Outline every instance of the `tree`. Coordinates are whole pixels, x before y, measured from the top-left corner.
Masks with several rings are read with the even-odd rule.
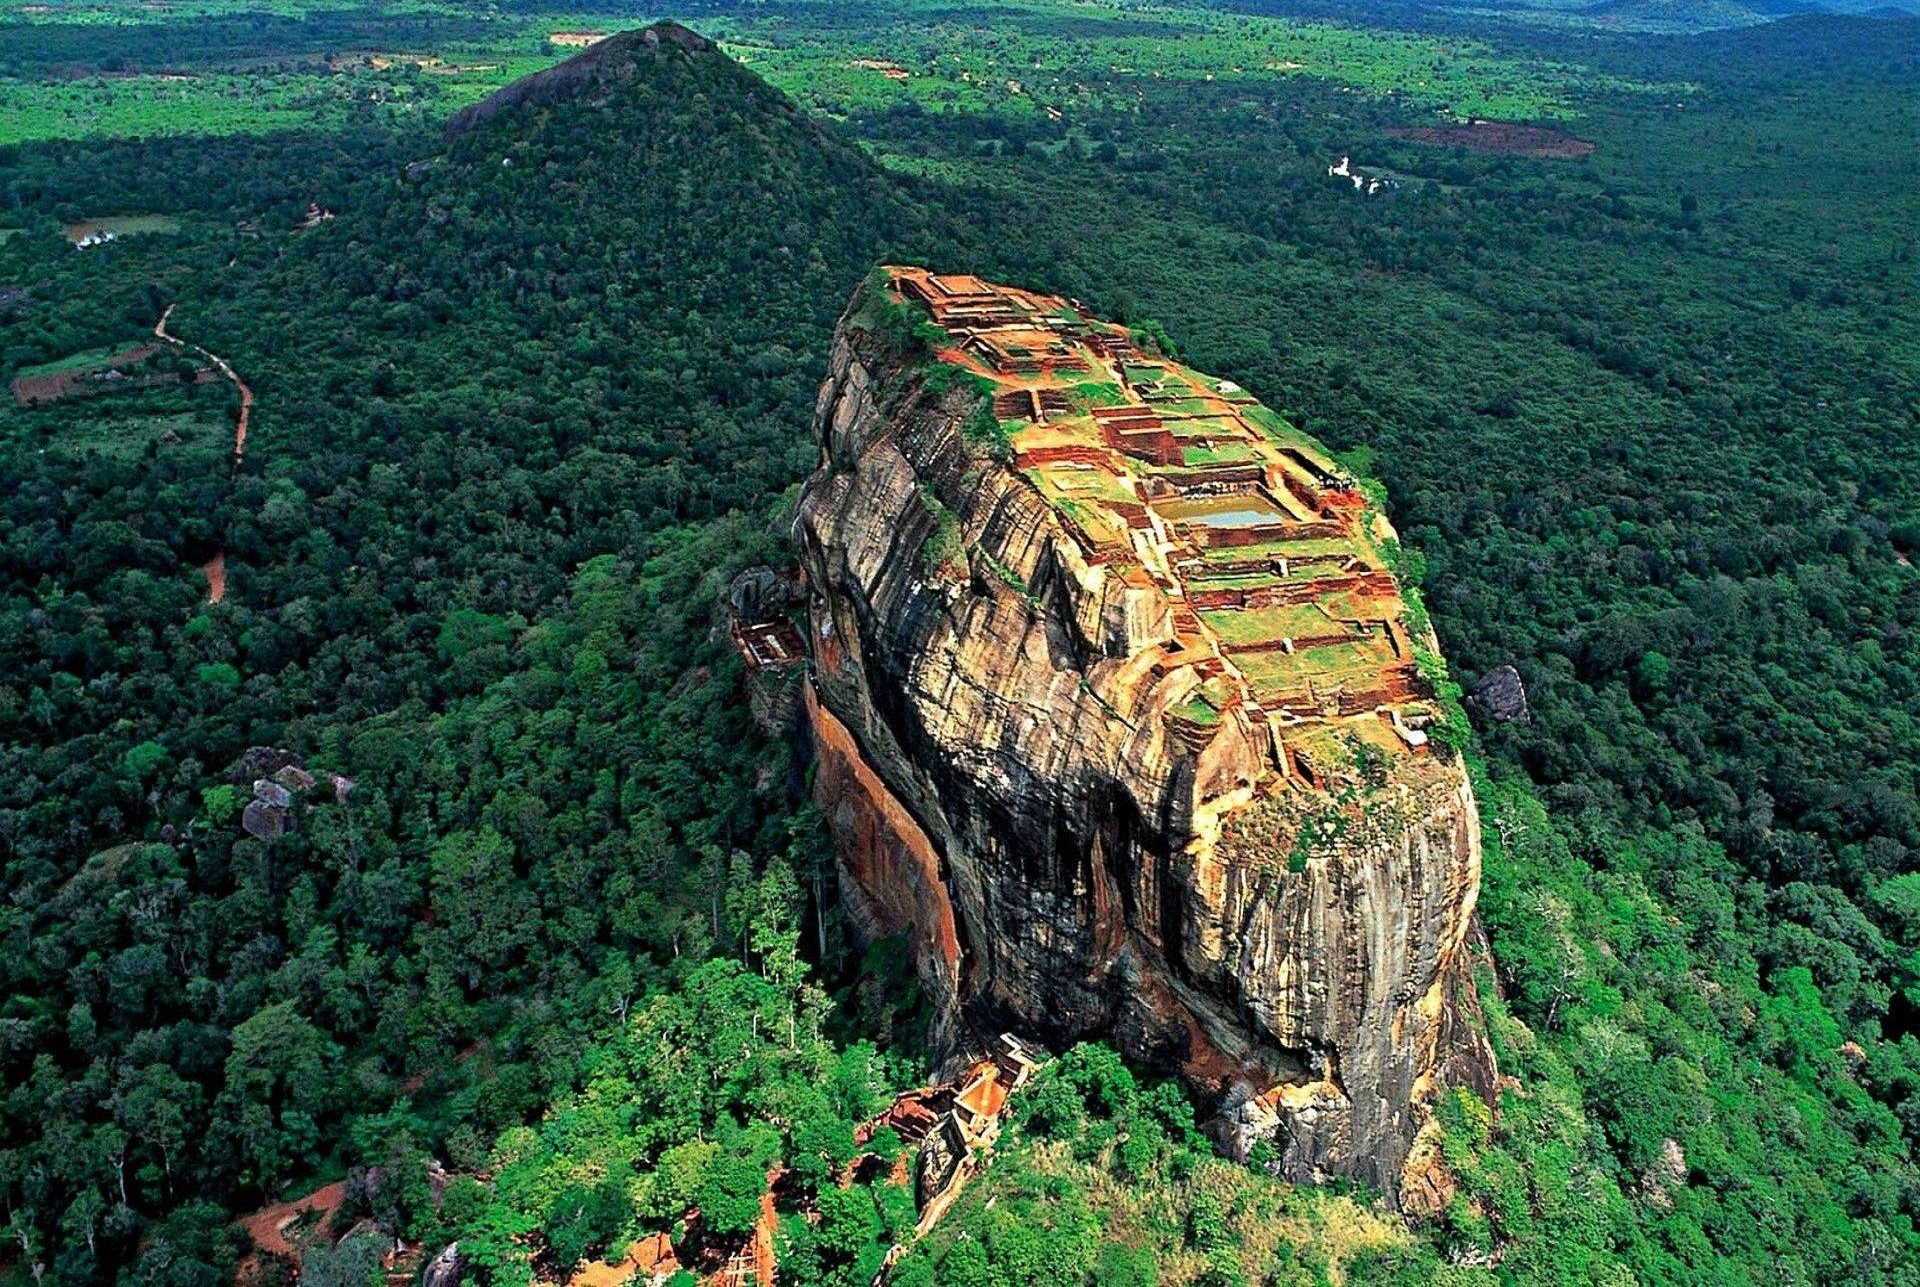
[[[811,1189],[820,1190],[857,1157],[861,1149],[855,1142],[853,1125],[835,1114],[822,1096],[791,1128],[790,1166],[801,1183]]]
[[[574,1185],[561,1192],[549,1206],[542,1226],[549,1246],[557,1262],[570,1268],[588,1258],[605,1252],[626,1224],[634,1210],[624,1185],[610,1176],[593,1185]]]
[[[695,1201],[705,1229],[722,1238],[743,1236],[751,1231],[760,1214],[762,1194],[767,1190],[765,1169],[751,1158],[732,1154],[722,1154],[713,1160],[696,1193]]]
[[[138,1287],[223,1287],[232,1282],[243,1234],[233,1227],[227,1212],[211,1202],[194,1199],[171,1212],[150,1230],[126,1278]]]
[[[308,1287],[380,1287],[386,1280],[381,1262],[385,1241],[377,1234],[363,1232],[348,1237],[331,1247],[321,1246],[309,1250],[302,1256],[300,1282]]]
[[[1152,1252],[1144,1247],[1137,1248],[1110,1241],[1102,1244],[1096,1259],[1092,1277],[1095,1287],[1155,1287],[1159,1280],[1159,1270]]]
[[[240,1150],[244,1173],[261,1186],[272,1187],[319,1144],[315,1123],[325,1109],[334,1084],[329,1066],[338,1053],[315,1026],[299,1013],[291,1001],[265,1007],[235,1027],[215,1110],[223,1134]]]
[[[719,1155],[719,1147],[710,1141],[694,1139],[674,1145],[663,1152],[655,1169],[648,1177],[642,1191],[641,1211],[646,1218],[657,1224],[670,1224],[698,1203],[709,1173]]]
[[[511,847],[499,833],[489,828],[476,832],[456,832],[443,839],[432,851],[430,894],[434,922],[422,931],[439,959],[445,961],[469,995],[481,991],[497,996],[509,983],[511,967],[534,942],[539,919],[531,900],[516,878]]]

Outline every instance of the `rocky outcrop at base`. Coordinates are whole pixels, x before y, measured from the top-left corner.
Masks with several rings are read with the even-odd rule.
[[[1502,665],[1485,675],[1476,685],[1466,700],[1469,706],[1484,713],[1490,720],[1497,723],[1530,721],[1530,710],[1523,681],[1518,671],[1512,665]]]

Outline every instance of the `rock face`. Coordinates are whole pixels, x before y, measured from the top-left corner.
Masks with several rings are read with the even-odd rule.
[[[458,1241],[449,1244],[436,1255],[423,1272],[421,1280],[423,1287],[455,1287],[460,1280],[462,1264]]]
[[[823,456],[795,518],[808,586],[816,797],[835,832],[852,919],[868,935],[907,933],[950,1049],[1009,1028],[1059,1044],[1097,1036],[1182,1075],[1217,1107],[1216,1133],[1240,1154],[1270,1140],[1281,1172],[1299,1181],[1352,1176],[1414,1209],[1435,1209],[1451,1194],[1429,1105],[1449,1085],[1491,1096],[1494,1061],[1478,1027],[1467,942],[1481,875],[1477,815],[1465,770],[1444,747],[1430,632],[1408,610],[1390,573],[1392,528],[1325,452],[1239,390],[1138,349],[1124,331],[1083,317],[1065,300],[894,268],[859,292],[839,329],[815,418]]]
[[[320,781],[304,767],[297,753],[281,748],[250,746],[231,773],[235,785],[251,784],[252,797],[241,810],[241,830],[257,839],[271,842],[298,828],[300,811],[315,803],[307,796]],[[333,803],[345,804],[356,783],[352,778],[329,771],[324,775]]]

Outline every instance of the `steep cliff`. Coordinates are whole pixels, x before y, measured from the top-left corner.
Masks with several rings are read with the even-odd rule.
[[[1493,1060],[1474,1020],[1468,940],[1480,875],[1476,812],[1467,775],[1442,741],[1432,638],[1389,572],[1395,541],[1383,515],[1323,449],[1233,385],[1192,372],[1059,299],[913,269],[888,269],[860,291],[839,328],[815,420],[823,455],[795,520],[809,586],[817,797],[834,827],[854,916],[867,933],[908,933],[950,1046],[1007,1027],[1060,1043],[1099,1035],[1183,1075],[1218,1104],[1217,1130],[1238,1151],[1271,1139],[1283,1173],[1298,1179],[1354,1176],[1419,1209],[1446,1199],[1428,1106],[1447,1084],[1490,1092]]]

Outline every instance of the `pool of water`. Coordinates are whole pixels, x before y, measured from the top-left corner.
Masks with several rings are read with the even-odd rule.
[[[1262,525],[1284,522],[1286,516],[1278,510],[1263,506],[1244,506],[1232,509],[1197,513],[1186,516],[1184,521],[1216,528],[1232,528]]]

